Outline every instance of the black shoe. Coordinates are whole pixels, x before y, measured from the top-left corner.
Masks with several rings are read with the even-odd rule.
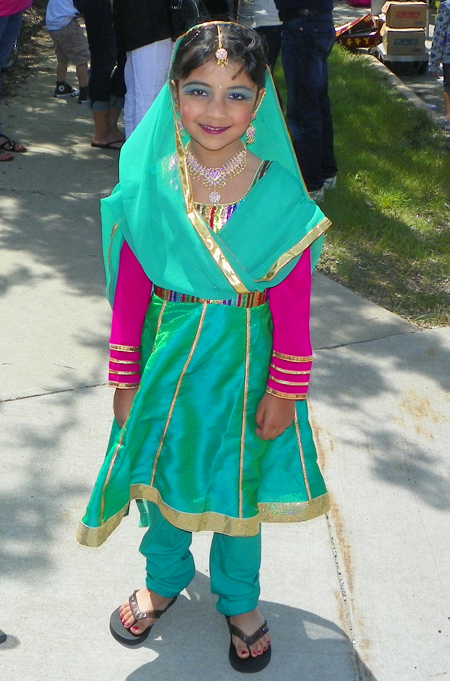
[[[79,90],[75,89],[66,82],[57,85],[54,91],[54,97],[58,98],[62,98],[75,97],[79,95]]]

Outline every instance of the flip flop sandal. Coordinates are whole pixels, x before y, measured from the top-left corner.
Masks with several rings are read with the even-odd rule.
[[[155,623],[152,624],[140,634],[133,634],[130,629],[125,627],[122,623],[120,613],[120,608],[117,608],[112,614],[110,620],[110,631],[113,637],[120,643],[126,646],[135,646],[143,642],[148,636]],[[178,597],[174,597],[167,607],[163,610],[157,610],[149,611],[144,613],[140,611],[137,603],[136,594],[136,590],[129,599],[130,606],[134,619],[133,626],[140,620],[148,618],[159,619],[176,601]]]
[[[0,143],[0,150],[2,151],[18,153],[24,153],[28,150],[26,148],[18,149],[16,148],[19,143],[9,138],[5,135],[0,135],[0,138],[5,138],[5,141],[2,143]],[[24,145],[19,145],[22,146]]]
[[[115,150],[119,151],[123,145],[125,140],[121,139],[119,140],[115,140],[108,143],[97,143],[93,142],[91,143],[91,147],[103,149],[108,149]],[[120,147],[114,146],[112,146],[120,143],[121,145]]]
[[[231,638],[230,642],[229,657],[229,661],[231,665],[236,671],[244,673],[255,673],[263,670],[269,664],[271,657],[271,644],[262,654],[255,657],[251,656],[242,659],[237,653],[236,648]],[[256,631],[250,635],[245,634],[241,629],[230,622],[230,618],[226,616],[227,625],[231,636],[234,635],[241,639],[250,651],[250,646],[254,644],[270,630],[267,625],[267,621]]]

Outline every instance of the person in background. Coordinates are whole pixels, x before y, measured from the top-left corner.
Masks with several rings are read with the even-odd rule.
[[[443,129],[450,132],[450,0],[446,0],[440,3],[440,4],[435,26],[429,60],[429,71],[436,77],[441,76],[440,63],[442,67],[444,79],[443,85],[444,93],[445,117],[443,123]]]
[[[91,146],[96,148],[118,150],[122,147],[124,139],[118,128],[118,120],[123,107],[125,92],[124,73],[125,55],[118,52],[114,33],[111,2],[107,0],[73,0],[76,8],[84,18],[91,57],[91,64],[88,87],[88,100],[93,115],[95,128]]]
[[[273,73],[281,48],[281,26],[274,0],[239,0],[237,14],[237,21],[244,26],[256,30],[264,39],[266,46],[267,63]]]
[[[292,135],[294,148],[306,186],[312,199],[318,202],[323,201],[324,189],[333,188],[336,182],[337,166],[334,154],[333,129],[331,108],[328,93],[328,66],[327,61],[335,42],[335,31],[332,14],[334,0],[275,0],[282,26],[282,61],[287,89],[287,108],[286,115],[288,126]]]
[[[46,12],[46,25],[54,45],[57,61],[57,73],[54,97],[63,98],[78,96],[78,103],[87,103],[88,97],[88,63],[91,59],[86,35],[77,20],[78,12],[75,8],[72,0],[49,0]],[[75,63],[79,89],[75,90],[70,84],[66,82],[67,68],[69,61]]]
[[[113,18],[118,50],[126,54],[126,60],[124,74],[126,89],[123,118],[125,129],[125,137],[128,138],[148,110],[166,81],[173,48],[170,0],[117,0],[113,0]]]
[[[7,62],[12,49],[19,34],[22,22],[23,11],[31,6],[33,0],[3,0],[0,4],[0,92],[1,90],[1,70]],[[0,162],[12,161],[14,157],[11,153],[23,153],[27,151],[23,145],[11,139],[2,132],[0,123]]]

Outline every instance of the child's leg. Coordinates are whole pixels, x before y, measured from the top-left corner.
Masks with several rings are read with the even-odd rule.
[[[146,589],[141,589],[136,596],[140,612],[149,612],[155,610],[165,610],[175,596],[188,586],[195,574],[195,567],[192,555],[189,549],[192,539],[191,533],[176,528],[166,521],[155,504],[150,503],[148,507],[148,514],[150,518],[150,526],[143,538],[139,550],[146,559],[147,565]],[[138,635],[157,620],[150,618],[138,621],[134,627],[134,620],[128,600],[120,607],[120,613],[124,626],[131,629],[132,633]]]
[[[60,83],[64,83],[66,79],[67,73],[68,64],[62,62],[58,60],[57,62],[56,77],[57,84]]]
[[[229,616],[231,623],[242,630],[249,636],[258,630],[264,623],[264,619],[257,608],[260,591],[259,578],[259,572],[261,560],[261,534],[251,537],[231,537],[216,533],[213,538],[210,557],[211,591],[219,596],[216,608],[223,614]],[[246,658],[250,654],[254,656],[261,655],[270,643],[270,636],[266,634],[248,648],[240,638],[233,636],[233,642],[239,657]]]
[[[179,529],[170,524],[162,515],[155,503],[149,503],[148,508],[148,513],[150,517],[150,526],[143,538],[139,550],[146,559],[147,563],[147,574],[146,583],[147,589],[154,591],[162,596],[171,598],[178,595],[181,591],[189,585],[195,575],[195,567],[193,558],[189,548],[193,539],[191,533]]]
[[[230,616],[248,612],[257,607],[260,593],[259,574],[261,559],[261,534],[251,537],[232,537],[221,534],[215,533],[212,541],[210,557],[211,591],[218,596],[217,608],[220,613]]]

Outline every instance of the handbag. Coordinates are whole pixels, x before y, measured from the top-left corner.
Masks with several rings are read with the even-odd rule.
[[[194,26],[211,20],[208,10],[202,0],[171,0],[171,9],[173,32],[174,37],[177,38]]]

